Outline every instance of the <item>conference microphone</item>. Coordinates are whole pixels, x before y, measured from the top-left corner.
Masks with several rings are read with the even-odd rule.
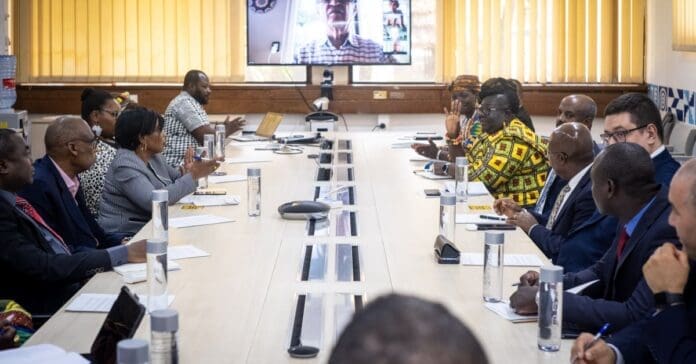
[[[384,129],[386,128],[386,124],[384,123],[379,123],[373,127],[372,131],[374,131],[378,128],[380,129]]]

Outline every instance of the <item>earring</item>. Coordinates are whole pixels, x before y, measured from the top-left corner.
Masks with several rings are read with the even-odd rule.
[[[147,148],[145,144],[141,144],[140,148],[141,152],[145,152]]]
[[[100,137],[103,130],[98,124],[96,124],[92,126],[92,130],[97,137]]]

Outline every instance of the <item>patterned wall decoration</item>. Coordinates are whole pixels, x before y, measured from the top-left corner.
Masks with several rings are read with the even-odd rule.
[[[675,115],[678,121],[686,122],[692,124],[696,124],[696,106],[695,101],[696,95],[696,91],[685,90],[652,84],[648,84],[648,92],[649,96],[658,106],[663,117],[668,111],[672,111]]]

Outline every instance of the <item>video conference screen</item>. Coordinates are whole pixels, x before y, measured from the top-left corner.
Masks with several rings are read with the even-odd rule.
[[[248,0],[247,15],[247,65],[364,65],[393,64],[407,65],[411,63],[411,21],[410,0]]]

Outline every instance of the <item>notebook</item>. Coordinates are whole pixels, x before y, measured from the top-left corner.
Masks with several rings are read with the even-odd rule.
[[[270,140],[274,134],[281,121],[282,121],[283,115],[278,113],[271,112],[267,112],[258,127],[254,135],[245,135],[232,137],[233,140],[242,142],[255,141],[261,141]]]

